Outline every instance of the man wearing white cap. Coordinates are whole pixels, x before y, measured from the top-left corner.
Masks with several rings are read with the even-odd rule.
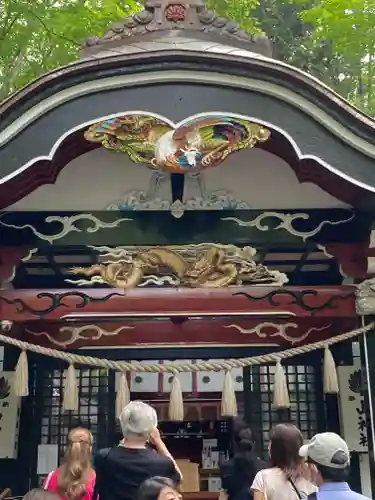
[[[367,497],[352,491],[347,482],[350,471],[350,453],[347,444],[339,435],[329,432],[325,432],[314,436],[309,443],[300,448],[300,456],[302,457],[316,469],[316,482],[319,487],[317,494],[317,500],[334,500],[338,498],[341,500],[368,500]]]

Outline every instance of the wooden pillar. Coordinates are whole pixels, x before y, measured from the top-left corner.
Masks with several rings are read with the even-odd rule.
[[[368,445],[372,492],[375,492],[375,455],[374,451],[375,435],[375,347],[375,329],[363,335],[361,350],[361,358],[366,389],[365,394],[365,404],[367,425],[368,437]],[[363,325],[375,322],[375,278],[371,278],[360,283],[357,290],[356,305],[357,312],[361,319]]]
[[[243,368],[244,393],[244,418],[246,422],[252,430],[257,447],[257,452],[262,453],[264,450],[262,413],[261,390],[261,383],[260,366],[253,366]]]
[[[375,363],[370,360],[375,360],[375,330],[364,335],[362,343],[361,356],[362,365],[365,379],[365,383],[367,390],[365,393],[365,405],[367,426],[368,442],[369,459],[371,478],[371,488],[373,493],[375,490],[375,451],[374,447],[375,439],[375,423],[374,419],[375,415]],[[373,321],[375,320],[375,316],[366,318],[366,322]]]

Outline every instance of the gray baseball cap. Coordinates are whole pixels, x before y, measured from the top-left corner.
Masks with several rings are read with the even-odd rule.
[[[310,440],[308,444],[302,446],[299,451],[300,456],[306,459],[310,459],[314,462],[323,466],[338,469],[344,469],[348,467],[350,463],[350,453],[346,442],[337,434],[329,432],[317,434]]]

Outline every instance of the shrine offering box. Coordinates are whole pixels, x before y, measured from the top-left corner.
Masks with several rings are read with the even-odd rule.
[[[181,459],[176,461],[181,471],[183,476],[183,480],[181,484],[181,492],[200,492],[200,485],[199,464],[193,463],[186,459]]]

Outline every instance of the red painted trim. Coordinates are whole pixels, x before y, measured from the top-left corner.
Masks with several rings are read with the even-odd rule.
[[[0,295],[0,317],[14,321],[27,321],[45,319],[56,320],[74,315],[75,318],[81,317],[86,321],[96,321],[98,316],[107,314],[118,315],[117,319],[124,319],[124,314],[153,315],[163,314],[167,316],[176,314],[180,316],[216,314],[241,315],[235,319],[243,319],[243,315],[263,315],[263,320],[279,318],[287,313],[300,317],[356,317],[355,302],[355,286],[327,286],[306,288],[292,287],[281,288],[261,286],[245,286],[216,289],[199,288],[201,289],[175,288],[134,289],[126,292],[121,289],[74,289],[70,291],[65,289],[57,290],[5,290]],[[95,315],[93,320],[91,315]]]
[[[133,348],[136,357],[138,347],[162,347],[171,346],[176,347],[185,346],[187,342],[191,345],[212,346],[244,346],[257,344],[266,345],[276,345],[286,347],[330,338],[334,329],[336,335],[356,327],[357,318],[320,318],[296,317],[286,320],[275,319],[266,321],[269,325],[264,325],[265,321],[261,320],[188,320],[182,325],[175,325],[170,320],[163,321],[139,323],[125,322],[111,322],[94,325],[87,324],[87,329],[75,336],[73,332],[66,329],[75,326],[71,324],[52,322],[34,322],[24,325],[24,335],[23,339],[46,346],[65,347],[71,350],[89,346],[105,347],[122,346]],[[162,385],[159,380],[159,389],[162,393]],[[102,334],[98,330],[96,326],[102,329]],[[131,327],[120,330],[120,327]],[[80,329],[85,325],[79,324]],[[116,335],[110,333],[118,331]]]
[[[41,160],[37,162],[29,168],[7,182],[0,185],[0,210],[5,209],[30,194],[41,186],[55,183],[60,173],[65,166],[73,160],[86,153],[93,150],[98,149],[101,145],[90,143],[83,138],[83,131],[78,131],[66,138],[61,144],[55,154],[53,160]]]
[[[100,144],[90,143],[83,138],[83,130],[79,130],[66,138],[58,148],[52,160],[40,160],[29,168],[0,186],[0,211],[20,200],[42,185],[55,183],[59,174],[69,162],[87,152],[100,148]],[[334,174],[313,160],[309,159],[299,159],[294,149],[287,139],[276,131],[272,131],[272,135],[269,140],[256,146],[273,154],[284,160],[293,170],[299,182],[303,183],[307,182],[315,184],[328,193],[345,203],[355,206],[363,197],[367,191]]]

